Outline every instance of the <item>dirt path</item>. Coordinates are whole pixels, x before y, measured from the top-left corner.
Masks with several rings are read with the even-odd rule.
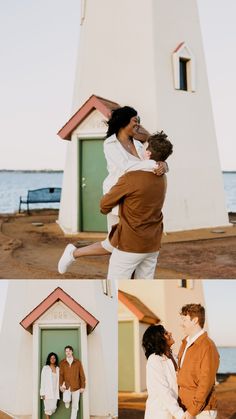
[[[57,273],[57,263],[64,248],[67,243],[78,241],[78,245],[82,246],[103,238],[104,235],[81,234],[71,238],[66,238],[56,222],[58,212],[46,210],[41,211],[35,211],[30,215],[0,216],[0,278],[9,279],[51,279],[55,278],[68,279],[101,279],[106,277],[109,257],[103,256],[81,258],[71,267],[69,272],[62,276]],[[163,244],[161,249],[156,277],[164,279],[209,278],[236,278],[236,227],[224,227],[213,233],[214,229],[206,229],[175,233],[169,233],[163,237]]]
[[[218,412],[217,419],[236,419],[236,375],[233,376],[229,376],[227,380],[216,387],[216,391],[218,402]],[[124,394],[120,393],[119,398],[119,419],[143,419],[144,416],[146,397],[141,395],[136,395],[132,393],[128,394],[129,393]]]

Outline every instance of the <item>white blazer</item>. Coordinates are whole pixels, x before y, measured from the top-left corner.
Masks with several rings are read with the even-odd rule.
[[[56,367],[57,382],[57,386],[56,395],[54,395],[53,390],[52,371],[49,365],[45,365],[42,370],[41,375],[41,377],[40,396],[45,396],[45,399],[54,399],[55,397],[58,399],[60,398],[59,391],[59,367]]]
[[[182,419],[184,412],[177,402],[178,395],[178,391],[176,373],[172,360],[163,355],[163,356],[152,354],[148,359],[146,369],[146,375],[148,398],[146,404],[145,419],[170,419],[173,417],[177,419]]]

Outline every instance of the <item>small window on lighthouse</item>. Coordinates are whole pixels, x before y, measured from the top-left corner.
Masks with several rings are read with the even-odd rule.
[[[193,289],[194,285],[193,284],[193,280],[187,279],[179,279],[181,280],[177,280],[178,287],[181,288]]]
[[[183,41],[174,51],[172,56],[173,60],[174,85],[176,90],[179,90],[194,92],[195,90],[195,60],[193,55],[190,49]]]
[[[182,279],[180,280],[179,281],[179,287],[182,288],[187,288],[187,280],[186,279]]]
[[[188,60],[181,58],[180,57],[179,64],[179,80],[180,78],[179,89],[182,90],[188,90],[188,89],[187,70]]]

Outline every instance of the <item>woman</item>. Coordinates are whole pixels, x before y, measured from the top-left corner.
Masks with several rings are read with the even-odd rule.
[[[108,175],[103,183],[103,194],[107,193],[111,188],[125,172],[132,170],[143,170],[154,171],[156,175],[161,175],[166,172],[167,166],[165,162],[161,162],[157,165],[155,161],[145,159],[145,149],[142,143],[146,140],[148,133],[139,125],[140,120],[136,110],[128,106],[124,106],[113,111],[110,119],[108,122],[108,129],[104,146],[104,152],[107,164]],[[104,241],[95,243],[81,248],[77,248],[72,244],[67,245],[61,258],[58,264],[58,269],[59,273],[64,274],[72,263],[78,258],[83,256],[104,255],[110,254],[113,249],[107,237]],[[115,207],[107,217],[108,235],[112,226],[118,222],[118,207]],[[139,138],[142,142],[134,139]]]
[[[58,357],[56,353],[50,352],[47,357],[46,364],[43,368],[41,374],[41,378],[40,395],[44,402],[44,407],[45,415],[46,419],[49,419],[52,414],[56,411],[57,407],[57,402],[60,397],[59,394],[59,376]]]
[[[180,419],[185,417],[184,412],[177,402],[178,392],[176,376],[177,364],[172,354],[171,347],[174,343],[171,333],[167,332],[162,325],[152,325],[144,332],[142,343],[147,360],[146,375],[148,398],[146,404],[145,419],[169,419],[173,418]]]

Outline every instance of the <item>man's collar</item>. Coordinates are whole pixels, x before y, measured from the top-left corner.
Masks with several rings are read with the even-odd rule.
[[[192,336],[188,336],[187,338],[187,342],[190,343],[196,341],[198,338],[199,337],[204,334],[204,330],[202,329],[200,330],[195,334]]]
[[[194,340],[193,341],[191,344],[198,344],[204,339],[208,336],[206,331],[205,331],[202,329],[196,336],[195,334],[196,339]],[[188,336],[186,336],[182,341],[183,343],[188,344],[188,339],[187,341]],[[193,336],[192,340],[194,338]]]

